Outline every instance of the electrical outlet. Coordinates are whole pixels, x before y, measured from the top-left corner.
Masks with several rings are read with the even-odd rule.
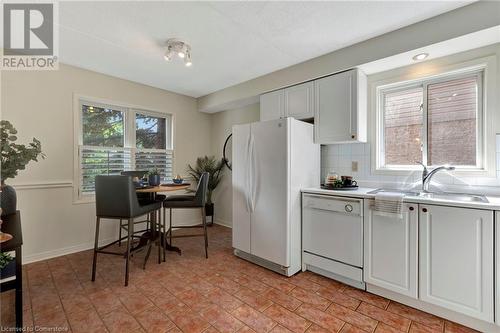
[[[358,170],[358,162],[356,161],[352,161],[352,163],[351,168],[353,172],[357,172]]]

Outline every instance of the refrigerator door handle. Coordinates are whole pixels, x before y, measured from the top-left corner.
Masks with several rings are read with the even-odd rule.
[[[246,184],[245,189],[245,195],[246,207],[248,212],[251,212],[250,193],[250,188],[251,184],[250,180],[251,172],[250,168],[251,162],[251,134],[250,134],[247,141],[246,154],[245,172],[246,174],[245,180]]]
[[[251,136],[251,145],[250,143],[251,151],[250,157],[251,159],[250,166],[251,170],[250,177],[251,186],[250,187],[251,191],[250,192],[250,196],[251,212],[254,212],[255,208],[256,184],[256,165],[255,146],[255,142],[253,134]]]

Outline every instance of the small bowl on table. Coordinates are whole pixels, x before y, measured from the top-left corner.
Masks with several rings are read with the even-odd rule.
[[[182,184],[184,180],[181,178],[174,178],[173,181],[173,183],[178,185]]]

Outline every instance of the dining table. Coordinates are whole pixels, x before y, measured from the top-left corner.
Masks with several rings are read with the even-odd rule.
[[[141,188],[137,188],[136,191],[138,193],[144,193],[151,194],[154,201],[159,193],[179,191],[185,190],[189,188],[191,184],[187,183],[178,184],[172,183],[168,183],[166,184],[162,184],[155,186],[146,186]],[[165,247],[165,250],[170,251],[176,252],[181,254],[181,249],[177,247],[173,246],[168,242],[167,238],[164,233],[160,233],[160,244]],[[138,246],[133,249],[135,250],[139,248],[146,245],[140,242]],[[147,261],[147,257],[149,257],[149,252],[146,257],[145,262]],[[161,212],[160,214],[160,222],[161,220]],[[152,237],[156,238],[153,234]]]

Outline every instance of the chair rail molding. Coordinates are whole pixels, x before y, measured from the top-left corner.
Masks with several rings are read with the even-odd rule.
[[[24,190],[41,189],[64,188],[73,186],[73,181],[71,180],[56,180],[54,181],[37,182],[23,183],[11,184],[11,186],[13,186],[15,190]]]

